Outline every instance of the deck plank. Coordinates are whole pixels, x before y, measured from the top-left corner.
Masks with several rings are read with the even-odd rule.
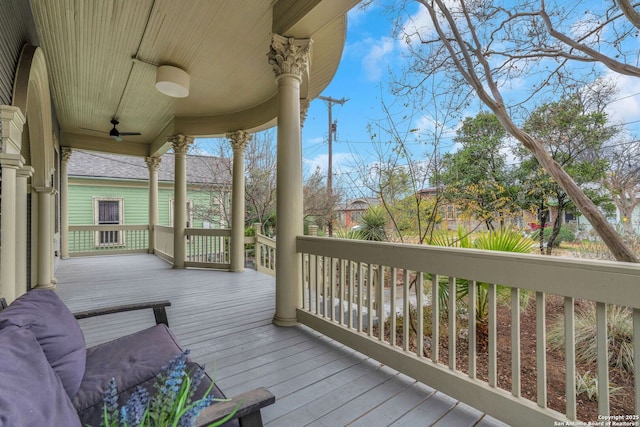
[[[195,269],[172,269],[169,264],[152,255],[135,255],[73,258],[61,261],[57,266],[58,294],[72,311],[152,300],[169,300],[173,304],[167,310],[170,327],[185,348],[189,348],[194,359],[207,365],[207,370],[230,397],[263,385],[276,395],[276,403],[263,410],[263,419],[266,426],[388,426],[428,426],[435,422],[437,427],[465,425],[474,420],[484,427],[505,426],[458,402],[304,326],[283,328],[273,325],[272,319],[275,308],[275,283],[272,277],[250,270],[240,273],[233,273]],[[133,312],[80,321],[88,346],[108,341],[154,324],[151,310],[139,313]]]

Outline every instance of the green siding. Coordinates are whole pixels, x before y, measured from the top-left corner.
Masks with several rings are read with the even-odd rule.
[[[124,206],[124,224],[131,225],[148,224],[148,184],[128,181],[70,179],[68,195],[69,225],[94,225],[94,199],[99,198],[122,198]],[[158,192],[158,221],[160,225],[170,225],[170,208],[173,197],[173,187],[160,184]],[[194,205],[209,206],[210,193],[203,191],[194,191],[188,190],[187,197]],[[201,228],[203,224],[202,220],[194,218],[193,228]]]

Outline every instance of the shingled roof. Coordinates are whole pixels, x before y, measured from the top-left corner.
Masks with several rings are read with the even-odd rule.
[[[68,162],[68,177],[75,177],[138,180],[148,181],[149,177],[149,171],[144,158],[138,157],[103,153],[78,151],[74,150]],[[199,184],[231,185],[232,180],[231,176],[230,159],[218,157],[187,155],[187,183]],[[173,154],[169,153],[162,156],[158,176],[159,181],[174,182],[174,163]]]

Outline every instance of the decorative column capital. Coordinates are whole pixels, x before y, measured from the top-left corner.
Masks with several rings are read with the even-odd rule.
[[[32,166],[28,165],[21,167],[17,172],[17,176],[20,178],[28,178],[32,177],[35,171],[35,170]]]
[[[37,186],[39,187],[34,187],[32,188],[36,191],[34,192],[52,195],[56,193],[56,189],[53,187],[41,187]]]
[[[161,159],[160,157],[145,157],[145,161],[150,171],[153,172],[157,171],[160,167]]]
[[[2,133],[2,145],[0,148],[2,153],[19,154],[21,151],[22,137],[23,127],[26,121],[24,116],[19,107],[3,105],[0,108],[0,117]]]
[[[178,154],[186,154],[188,148],[193,142],[194,138],[192,137],[186,136],[182,134],[178,134],[168,138],[168,141],[171,143],[175,153]]]
[[[23,167],[24,163],[24,158],[19,154],[0,153],[0,164],[2,168],[19,169]]]
[[[67,162],[70,158],[72,153],[72,149],[68,147],[62,147],[61,152],[61,161],[63,162]]]
[[[234,151],[240,150],[245,151],[247,143],[253,139],[253,135],[243,130],[227,133],[226,136],[230,140],[232,147]]]
[[[292,74],[302,78],[303,74],[307,72],[310,58],[309,54],[312,43],[312,39],[298,39],[285,37],[277,34],[273,34],[270,51],[268,55],[270,64],[271,64],[277,77],[284,74]]]

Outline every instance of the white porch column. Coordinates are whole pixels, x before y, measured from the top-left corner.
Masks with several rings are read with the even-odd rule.
[[[38,198],[38,245],[37,282],[36,287],[43,288],[54,289],[55,285],[52,282],[53,243],[52,220],[52,197],[55,192],[54,187],[35,187]]]
[[[2,140],[0,150],[0,165],[2,169],[2,196],[0,204],[0,225],[2,232],[0,236],[0,294],[10,303],[16,296],[15,290],[16,256],[17,196],[17,170],[23,166],[24,160],[21,155],[22,134],[25,118],[19,107],[1,105],[0,110],[1,131]]]
[[[30,166],[25,166],[17,171],[16,220],[16,267],[15,280],[16,298],[26,292],[28,287],[27,280],[27,235],[28,231],[27,224],[27,195],[29,192],[28,179],[34,174],[34,168]]]
[[[17,213],[16,209],[17,203],[17,170],[23,166],[23,157],[19,154],[10,154],[2,153],[0,156],[0,162],[2,170],[2,196],[0,205],[1,215],[0,225],[2,230],[0,240],[0,294],[7,299],[7,303],[16,298],[15,289],[16,259],[16,237]]]
[[[155,227],[158,223],[158,170],[162,159],[158,157],[146,157],[145,160],[149,170],[149,213],[148,211],[149,219],[149,236],[148,240],[149,244],[148,253],[154,253],[155,247]]]
[[[185,232],[187,220],[187,200],[186,195],[187,191],[186,168],[186,153],[190,144],[193,142],[193,138],[182,135],[177,135],[170,138],[174,151],[175,164],[174,171],[174,213],[173,217],[174,235],[174,261],[173,268],[185,268],[186,246],[186,239]]]
[[[61,228],[60,232],[61,246],[61,258],[64,259],[69,258],[69,222],[68,199],[68,162],[71,156],[72,152],[71,148],[63,147],[61,150],[61,172],[60,193],[61,215]]]
[[[247,143],[252,139],[252,135],[242,130],[226,134],[230,140],[233,150],[232,204],[231,238],[230,249],[231,262],[230,271],[236,272],[240,272],[244,271],[244,233],[245,211],[245,189],[244,166],[244,155]]]
[[[300,118],[300,85],[302,81],[302,75],[308,71],[309,52],[312,40],[299,40],[273,35],[269,61],[273,67],[278,87],[277,167],[277,200],[276,295],[276,311],[273,321],[278,326],[293,326],[297,324],[296,310],[301,304],[301,291],[300,256],[296,252],[296,236],[303,234],[302,160]]]

